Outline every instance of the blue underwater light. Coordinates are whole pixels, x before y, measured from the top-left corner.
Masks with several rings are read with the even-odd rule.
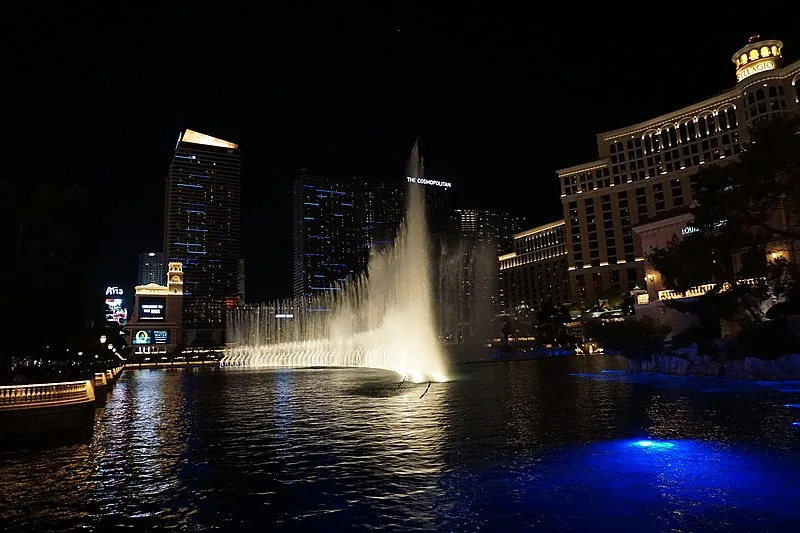
[[[638,447],[656,450],[664,450],[671,449],[675,447],[675,443],[668,442],[662,441],[656,441],[647,439],[649,440],[644,440],[634,441],[633,445]]]

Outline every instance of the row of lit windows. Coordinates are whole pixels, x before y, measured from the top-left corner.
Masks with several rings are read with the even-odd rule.
[[[536,250],[517,256],[500,260],[500,270],[509,269],[535,262],[542,261],[555,258],[566,254],[566,244],[559,244],[543,250]]]
[[[561,226],[548,231],[544,231],[513,240],[514,251],[520,254],[540,249],[559,244],[564,242],[564,228]]]

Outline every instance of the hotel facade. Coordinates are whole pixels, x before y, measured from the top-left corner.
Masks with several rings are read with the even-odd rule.
[[[500,298],[504,312],[510,313],[525,304],[530,308],[537,308],[546,303],[562,304],[569,301],[567,249],[565,239],[565,220],[560,220],[514,234],[513,239],[513,252],[499,256],[500,281]]]
[[[737,81],[735,86],[716,96],[641,123],[597,135],[598,159],[590,162],[557,171],[560,182],[571,301],[591,303],[609,291],[623,293],[645,285],[645,257],[651,250],[644,249],[633,228],[672,211],[689,205],[692,200],[692,186],[702,165],[736,156],[747,147],[753,122],[780,114],[800,110],[800,60],[783,66],[781,41],[752,39],[732,57]]]

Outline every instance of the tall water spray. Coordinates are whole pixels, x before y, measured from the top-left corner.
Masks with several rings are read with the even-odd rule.
[[[410,183],[406,216],[392,248],[371,254],[366,273],[341,285],[337,291],[305,299],[300,302],[286,301],[263,304],[251,309],[234,311],[229,318],[228,337],[232,344],[222,362],[223,366],[266,367],[365,367],[392,370],[416,382],[445,380],[446,372],[440,347],[436,340],[431,288],[431,268],[425,207],[420,185]]]

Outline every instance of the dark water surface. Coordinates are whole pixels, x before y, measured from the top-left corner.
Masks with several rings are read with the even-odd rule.
[[[398,386],[394,374],[371,370],[340,369],[257,371],[217,370],[141,370],[125,372],[104,406],[97,409],[93,441],[38,450],[0,452],[0,529],[39,531],[85,529],[104,531],[118,527],[134,530],[203,530],[316,531],[367,530],[512,531],[533,528],[544,531],[797,531],[800,526],[800,431],[800,384],[735,384],[709,378],[627,376],[617,371],[623,362],[610,356],[464,365],[454,369],[454,382],[433,385],[424,397],[425,386]]]

